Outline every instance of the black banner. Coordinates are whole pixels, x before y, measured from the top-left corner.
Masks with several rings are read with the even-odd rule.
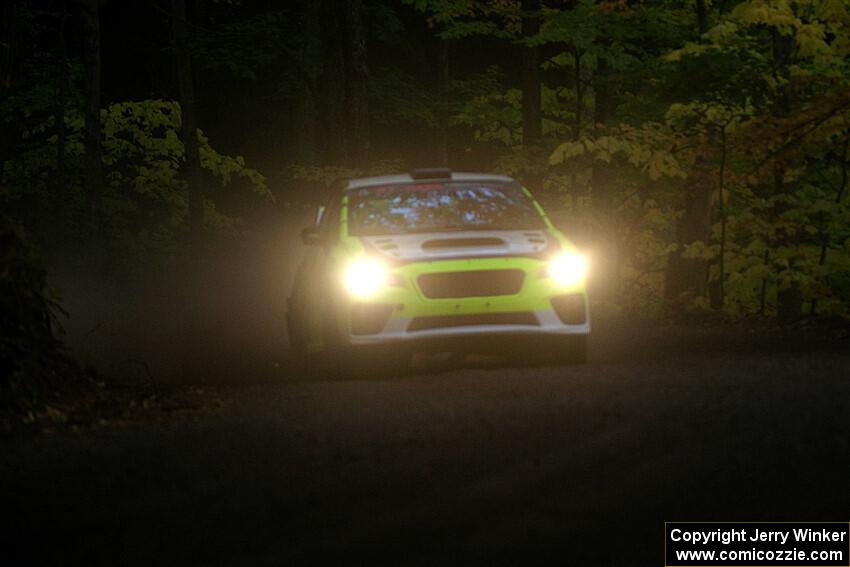
[[[809,567],[850,567],[850,523],[809,522],[704,522],[666,522],[665,527],[665,565],[669,567],[731,566],[740,567],[804,566]]]

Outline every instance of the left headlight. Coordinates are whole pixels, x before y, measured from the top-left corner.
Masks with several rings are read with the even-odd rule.
[[[360,299],[367,298],[375,293],[387,284],[388,280],[388,272],[386,268],[380,261],[369,258],[362,258],[352,262],[346,269],[343,282],[346,289],[353,297]]]
[[[572,253],[565,253],[557,256],[551,260],[548,266],[548,274],[554,281],[561,285],[568,286],[583,282],[587,274],[587,261],[585,257],[581,255]]]

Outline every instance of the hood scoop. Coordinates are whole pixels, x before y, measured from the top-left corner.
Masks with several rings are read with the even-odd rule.
[[[371,236],[361,237],[365,246],[374,253],[389,259],[405,261],[427,261],[447,259],[520,256],[542,253],[552,241],[544,231],[514,230],[494,230],[490,231],[437,232]]]
[[[426,240],[421,245],[422,250],[427,251],[443,250],[454,248],[494,247],[506,247],[507,243],[502,238],[488,237],[468,237],[466,238],[445,238]]]

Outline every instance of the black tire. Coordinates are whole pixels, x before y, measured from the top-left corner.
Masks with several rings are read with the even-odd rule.
[[[307,352],[307,334],[303,311],[296,302],[290,299],[287,320],[289,343],[298,362],[298,366],[305,378],[323,380],[368,380],[373,379],[384,380],[400,377],[409,371],[412,359],[412,353],[402,345],[378,345],[352,346],[341,336],[339,323],[335,319],[335,310],[332,304],[325,308],[323,326],[324,330],[323,349],[319,352]]]
[[[299,356],[305,352],[306,348],[302,319],[299,316],[297,308],[291,298],[288,303],[288,307],[286,315],[287,333],[288,341],[291,349]]]

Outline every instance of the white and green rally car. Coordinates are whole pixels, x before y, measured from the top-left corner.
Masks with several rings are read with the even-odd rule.
[[[315,225],[302,231],[303,242],[310,246],[297,274],[287,316],[290,344],[299,353],[327,360],[342,360],[352,354],[362,361],[396,361],[418,351],[465,352],[483,350],[511,354],[541,353],[568,362],[585,362],[590,323],[586,287],[586,261],[569,240],[554,227],[530,192],[511,178],[498,175],[453,172],[443,169],[422,169],[406,174],[353,179],[317,213]]]

